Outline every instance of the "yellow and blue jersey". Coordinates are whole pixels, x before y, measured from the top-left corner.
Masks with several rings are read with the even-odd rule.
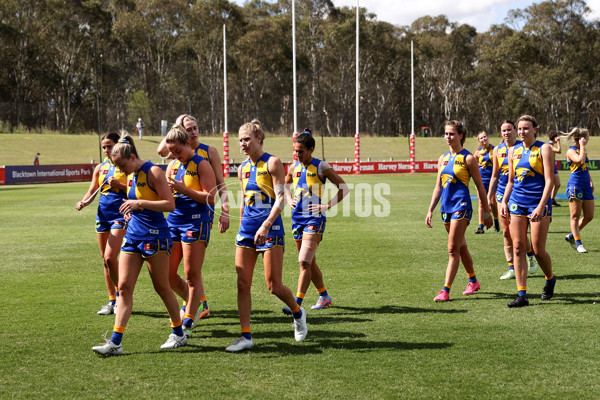
[[[440,168],[440,177],[442,189],[441,198],[441,213],[452,213],[463,210],[472,209],[472,207],[468,185],[471,177],[466,163],[466,157],[471,154],[468,150],[464,149],[454,155],[449,151],[443,155]]]
[[[100,195],[98,209],[98,217],[102,220],[110,221],[117,219],[121,219],[124,217],[119,213],[119,209],[126,197],[125,191],[111,187],[108,183],[108,178],[113,177],[125,185],[127,184],[127,175],[117,167],[107,158],[103,163],[100,164],[98,179],[98,184],[100,188]]]
[[[211,147],[205,144],[201,143],[196,147],[195,152],[195,153],[202,157],[204,159],[206,159],[210,165],[209,147]]]
[[[199,203],[192,199],[180,193],[174,192],[173,195],[175,199],[175,210],[169,213],[167,221],[169,224],[174,226],[199,222],[207,222],[212,223],[214,214],[214,209],[207,204]],[[169,172],[169,176],[172,180],[183,181],[186,187],[197,191],[201,190],[199,170],[198,167],[204,158],[196,154],[183,165],[179,160],[175,160]]]
[[[567,186],[568,185],[572,185],[579,188],[586,187],[590,187],[591,183],[590,173],[588,167],[589,160],[586,154],[585,162],[581,163],[570,161],[568,163],[570,170],[570,174]],[[575,150],[578,155],[580,154],[580,149],[574,146],[570,146],[569,150]]]
[[[490,182],[493,170],[493,151],[494,147],[493,146],[489,148],[483,148],[479,149],[478,154],[477,160],[481,176],[484,186],[488,187]]]
[[[291,189],[293,196],[296,201],[296,205],[292,212],[292,222],[305,225],[311,225],[320,226],[326,219],[325,214],[311,214],[308,210],[308,206],[312,204],[321,204],[324,190],[325,178],[319,176],[319,167],[321,160],[313,158],[308,165],[303,165],[300,161],[296,161],[292,168],[292,176],[293,180]]]
[[[254,239],[255,234],[262,224],[268,217],[275,201],[275,196],[271,174],[268,168],[268,161],[271,155],[265,152],[254,164],[251,159],[246,160],[240,167],[240,174],[242,182],[242,188],[244,192],[244,207],[240,227],[237,238],[238,242],[244,239]],[[279,215],[270,229],[267,238],[283,235],[284,231],[281,215]]]
[[[509,168],[508,155],[510,147],[504,142],[497,146],[497,160],[500,170],[497,188],[497,194],[501,196],[504,194],[505,189],[508,182]],[[521,143],[518,139],[513,147]]]
[[[131,219],[128,224],[127,234],[126,235],[128,239],[137,240],[148,240],[170,238],[167,222],[162,212],[142,208],[131,211]],[[133,200],[142,200],[156,201],[160,200],[158,193],[150,186],[148,176],[150,168],[154,165],[150,161],[146,161],[138,171],[130,175],[128,179],[128,187],[127,198]]]
[[[512,166],[514,173],[514,185],[511,194],[511,201],[521,207],[534,207],[538,205],[542,197],[545,186],[542,152],[541,150],[544,143],[538,140],[536,140],[529,149],[522,143],[516,144],[513,151]]]

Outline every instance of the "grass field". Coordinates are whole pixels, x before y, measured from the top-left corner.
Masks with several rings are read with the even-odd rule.
[[[476,218],[468,229],[467,238],[483,290],[470,297],[460,295],[467,281],[464,270],[459,272],[448,303],[437,304],[431,300],[442,287],[447,258],[445,232],[437,211],[433,229],[426,229],[424,220],[435,178],[434,174],[345,177],[355,187],[335,217],[330,217],[318,258],[335,305],[323,311],[308,311],[309,337],[302,343],[294,342],[291,319],[280,314],[282,303],[268,293],[259,267],[254,273],[252,322],[255,348],[243,354],[228,354],[223,349],[239,336],[234,261],[235,224],[225,235],[213,232],[204,269],[204,278],[212,317],[199,324],[187,347],[168,352],[158,349],[170,332],[167,314],[145,271],[141,273],[134,296],[134,311],[123,340],[124,356],[103,359],[95,355],[90,348],[102,342],[101,334],[112,329],[115,318],[95,315],[107,298],[94,228],[95,204],[78,213],[73,207],[86,191],[88,183],[80,183],[0,187],[0,287],[2,291],[0,357],[0,398],[153,399],[157,398],[256,399],[308,398],[335,399],[466,399],[575,399],[600,397],[597,373],[600,366],[599,307],[599,227],[595,220],[582,232],[588,254],[577,254],[563,239],[568,230],[568,207],[555,208],[547,246],[558,278],[554,300],[543,303],[538,299],[545,281],[541,273],[529,279],[530,308],[510,309],[506,306],[516,293],[515,282],[497,279],[506,270],[501,234],[475,235]],[[298,269],[294,247],[288,230],[283,281],[295,291]],[[389,194],[372,199],[371,207],[364,206],[370,188],[377,184],[389,185]],[[304,300],[308,307],[317,299],[312,287]],[[385,210],[386,201],[390,204],[388,217],[375,217],[373,212]],[[561,173],[564,186],[568,175]]]

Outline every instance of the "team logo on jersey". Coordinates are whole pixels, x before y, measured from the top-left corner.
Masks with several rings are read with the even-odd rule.
[[[173,168],[171,171],[171,176],[173,177],[177,175],[178,171],[178,169],[177,168]]]
[[[128,187],[132,187],[133,185],[133,181],[130,180],[129,179],[127,183]]]
[[[113,224],[117,226],[123,226],[123,222],[118,220],[114,220],[116,221],[113,221]]]
[[[258,171],[257,174],[257,176],[262,176],[267,175],[267,171]]]
[[[251,174],[250,172],[246,172],[244,175],[244,179],[249,179],[251,175]]]
[[[526,176],[530,176],[534,177],[535,175],[536,174],[532,171],[526,168],[517,168],[515,172],[516,177],[518,182],[519,182],[523,181]]]
[[[156,249],[156,244],[154,243],[145,243],[144,246],[144,250],[147,251],[152,251]]]
[[[196,231],[186,231],[186,237],[190,237],[195,238],[193,237],[198,237],[198,232]]]
[[[456,183],[456,180],[452,175],[448,174],[442,174],[441,179],[441,183],[444,188],[446,188],[447,187],[449,183]]]
[[[310,225],[306,228],[310,231],[316,231],[317,229],[317,227]]]
[[[578,192],[576,195],[578,199],[579,197],[579,199],[583,198],[583,194],[582,192]]]
[[[101,173],[103,175],[107,175],[109,171],[107,170],[102,170]]]
[[[298,171],[295,176],[298,178],[301,177],[301,173],[302,172]]]
[[[517,204],[514,203],[510,205],[510,211],[514,211],[513,212],[517,210],[518,207]]]

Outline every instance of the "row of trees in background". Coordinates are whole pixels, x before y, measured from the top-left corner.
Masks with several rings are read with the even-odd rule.
[[[201,131],[216,134],[224,129],[223,76],[223,24],[227,30],[227,49],[229,129],[234,132],[244,122],[258,117],[269,132],[291,133],[293,129],[291,1],[283,0],[271,4],[263,0],[250,0],[242,7],[225,0],[32,0],[0,3],[0,121],[6,127],[22,126],[32,130],[50,129],[70,133],[96,131],[100,119],[101,130],[133,129],[138,116],[144,119],[147,130],[158,132],[160,120],[173,121],[180,113],[190,113],[198,118]],[[589,10],[583,0],[544,1],[522,10],[511,10],[502,25],[494,25],[487,32],[477,33],[474,27],[449,21],[446,16],[425,16],[404,27],[382,22],[366,10],[360,9],[360,131],[376,135],[405,135],[411,132],[411,40],[415,46],[415,127],[426,125],[437,135],[446,119],[464,120],[471,133],[481,130],[498,132],[500,120],[528,113],[536,116],[545,130],[566,130],[573,126],[587,126],[595,134],[600,126],[600,22],[588,20]],[[308,125],[320,134],[334,136],[352,135],[355,131],[355,9],[334,7],[331,0],[297,0],[296,20],[299,130]]]

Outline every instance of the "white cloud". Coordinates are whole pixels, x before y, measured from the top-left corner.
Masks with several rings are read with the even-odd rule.
[[[376,14],[378,20],[400,25],[409,25],[418,18],[428,15],[435,16],[442,14],[447,16],[451,22],[466,23],[475,27],[480,32],[486,32],[491,25],[503,23],[510,9],[523,9],[534,3],[538,3],[543,0],[431,0],[359,0],[359,6],[367,9],[368,12]],[[592,11],[591,19],[600,19],[600,0],[588,0],[587,4]],[[344,6],[353,7],[357,4],[356,0],[332,0],[335,6],[340,7]],[[239,4],[243,4],[245,0],[234,0]]]

